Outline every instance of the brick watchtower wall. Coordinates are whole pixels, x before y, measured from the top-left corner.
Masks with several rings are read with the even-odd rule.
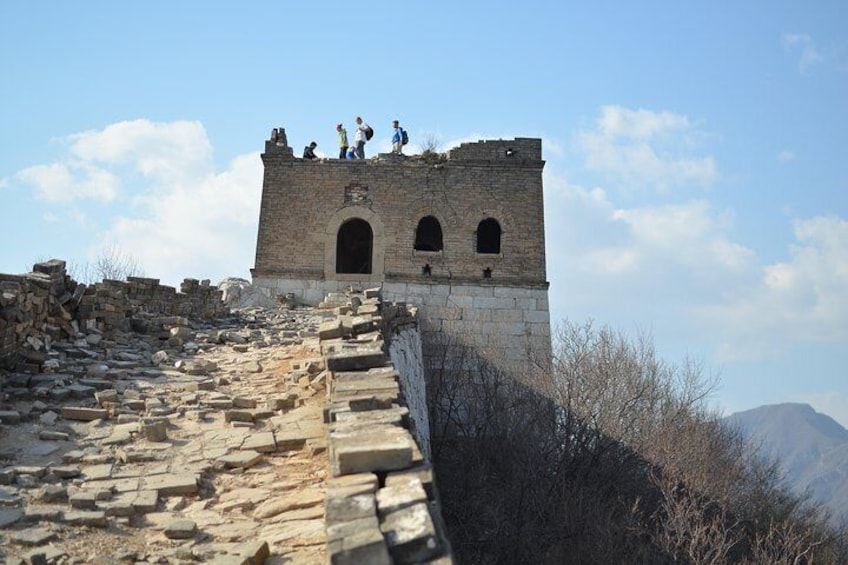
[[[499,337],[511,356],[520,355],[530,341],[549,355],[550,343],[545,256],[541,139],[522,138],[465,143],[443,155],[411,156],[382,155],[368,160],[302,160],[295,157],[284,141],[268,140],[262,157],[265,169],[255,265],[252,271],[254,284],[273,296],[292,294],[300,301],[316,305],[326,294],[354,286],[382,286],[385,300],[418,303],[424,332],[450,332],[478,337]]]

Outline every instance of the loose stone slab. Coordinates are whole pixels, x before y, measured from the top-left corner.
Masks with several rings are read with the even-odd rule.
[[[51,467],[52,472],[59,478],[73,478],[78,476],[81,474],[81,470],[79,466],[73,465],[63,465],[59,466]]]
[[[35,477],[43,477],[47,472],[47,467],[38,465],[19,465],[14,467],[14,470],[17,475],[31,475]]]
[[[108,519],[104,511],[72,511],[64,513],[64,522],[68,524],[104,528],[108,527]]]
[[[0,410],[0,420],[3,424],[12,425],[19,424],[21,420],[21,416],[18,411],[10,410]]]
[[[50,541],[55,537],[55,533],[45,528],[35,527],[37,528],[30,528],[13,532],[10,533],[10,539],[15,543],[28,546],[40,546]]]
[[[105,463],[103,464],[87,466],[83,469],[83,473],[90,481],[106,479],[111,478],[112,468],[112,463]]]
[[[324,499],[324,493],[317,490],[312,490],[308,491],[298,491],[276,499],[272,499],[260,505],[255,510],[253,515],[257,518],[268,518],[290,510],[294,510],[309,507],[323,503]]]
[[[62,416],[64,419],[84,421],[91,421],[108,418],[108,410],[97,408],[75,407],[66,406],[62,408]]]
[[[156,511],[158,500],[158,492],[155,490],[139,490],[136,494],[135,498],[132,503],[133,508],[140,513],[150,513]]]
[[[52,545],[48,545],[33,549],[26,553],[23,557],[25,561],[34,565],[45,565],[59,562],[60,559],[68,555],[61,549]]]
[[[58,521],[62,515],[62,511],[59,507],[51,505],[30,504],[25,507],[24,514],[24,520],[32,522],[49,521]]]
[[[323,340],[339,338],[342,337],[343,331],[342,321],[339,319],[334,320],[321,323],[318,328],[318,337]]]
[[[251,409],[256,408],[258,402],[254,399],[243,397],[234,397],[232,400],[233,406],[234,408],[247,409]]]
[[[266,561],[270,556],[270,549],[267,542],[259,540],[255,541],[245,542],[233,548],[232,553],[239,558],[239,565],[260,565]]]
[[[217,461],[223,464],[228,468],[250,468],[263,460],[263,455],[257,451],[251,450],[244,451],[239,451],[222,456],[217,459]]]
[[[263,453],[270,453],[277,450],[277,445],[275,440],[274,433],[269,431],[270,432],[261,432],[252,434],[243,440],[241,447],[242,450],[254,450]]]
[[[307,440],[307,435],[302,431],[298,429],[294,430],[279,431],[275,433],[276,446],[283,451],[295,451],[303,449]]]
[[[31,446],[26,449],[26,453],[29,455],[38,456],[46,456],[51,454],[55,452],[59,449],[59,446],[53,443],[37,443]]]
[[[329,541],[327,547],[329,562],[333,565],[359,565],[365,563],[373,565],[391,565],[392,561],[389,555],[383,535],[377,528],[367,528],[343,537]]]
[[[417,563],[438,556],[441,550],[436,533],[427,505],[423,504],[418,504],[387,514],[383,519],[380,527],[385,537],[392,558],[398,563]]]
[[[190,539],[197,533],[197,525],[194,521],[188,520],[177,520],[167,526],[164,531],[165,536],[171,539]]]
[[[62,432],[50,430],[39,430],[39,439],[47,441],[65,441],[69,440],[69,434]]]
[[[72,507],[78,509],[94,510],[96,507],[96,492],[84,490],[75,493],[69,497],[69,502]]]
[[[113,500],[108,502],[103,502],[99,505],[102,510],[104,510],[107,516],[128,517],[134,515],[135,511],[133,504],[133,502],[136,498],[135,493],[122,493]]]
[[[167,423],[163,420],[152,421],[146,422],[141,426],[146,439],[151,442],[163,442],[167,440]]]
[[[411,466],[413,451],[413,439],[407,430],[392,426],[380,426],[370,430],[356,430],[352,432],[334,431],[330,433],[330,446],[331,467],[334,476],[371,471],[393,471]]]
[[[375,494],[379,486],[379,481],[377,477],[374,473],[360,473],[330,478],[327,487],[327,499],[348,497],[363,494]]]
[[[16,473],[15,467],[5,467],[0,469],[0,485],[10,485],[14,480]],[[0,498],[0,502],[3,502],[2,498]]]
[[[250,410],[243,410],[228,410],[225,414],[225,421],[230,422],[248,422],[252,423],[254,420],[254,413]]]
[[[352,351],[346,351],[330,354],[327,358],[327,369],[331,371],[354,371],[365,370],[371,368],[384,366],[386,362],[386,357],[383,351],[379,349],[359,349]]]
[[[325,522],[329,526],[374,516],[376,507],[375,498],[374,494],[361,494],[342,498],[327,496],[325,504]]]
[[[170,474],[156,475],[143,478],[141,487],[145,490],[153,490],[157,491],[159,496],[164,497],[196,494],[199,490],[198,485],[198,475],[191,473],[179,473],[175,474]]]
[[[387,486],[378,490],[376,496],[379,515],[383,517],[392,512],[417,504],[427,502],[427,495],[420,480],[413,479],[403,483],[398,482],[392,486]]]
[[[24,516],[24,512],[18,508],[6,508],[0,507],[0,528],[3,528],[16,522],[20,520]]]

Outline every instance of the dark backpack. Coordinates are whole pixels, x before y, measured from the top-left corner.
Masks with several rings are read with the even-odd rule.
[[[374,134],[373,130],[370,126],[366,126],[366,128],[364,132],[365,134],[365,139],[367,140],[371,140]]]
[[[402,129],[401,132],[401,137],[402,145],[404,145],[408,144],[409,140],[408,135],[406,130]]]

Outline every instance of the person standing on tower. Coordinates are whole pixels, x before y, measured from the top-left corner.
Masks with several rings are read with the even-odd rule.
[[[348,141],[347,132],[342,123],[338,123],[336,128],[338,133],[339,139],[339,146],[340,150],[339,155],[339,159],[346,159],[347,150],[349,145]]]
[[[403,149],[405,133],[403,129],[399,125],[399,121],[395,119],[392,123],[393,131],[392,144],[392,148],[393,152],[399,155],[403,154]]]
[[[373,130],[368,124],[363,121],[361,117],[357,116],[356,118],[357,128],[355,136],[357,157],[361,159],[365,158],[364,148],[365,144],[373,135]]]

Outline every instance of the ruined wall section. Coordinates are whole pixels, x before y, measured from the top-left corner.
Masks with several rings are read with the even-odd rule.
[[[423,349],[417,308],[408,306],[404,303],[384,302],[382,309],[384,324],[383,332],[388,344],[389,357],[398,371],[401,388],[410,416],[410,431],[416,440],[425,459],[431,461],[429,413],[428,409],[425,370],[425,355]]]
[[[42,364],[49,358],[51,342],[58,339],[75,339],[82,330],[105,332],[112,330],[128,330],[149,331],[162,328],[163,318],[174,317],[198,319],[213,319],[227,314],[228,310],[222,300],[221,292],[207,281],[185,279],[178,293],[175,288],[159,284],[159,280],[129,276],[127,281],[105,280],[89,286],[75,282],[67,273],[65,261],[53,260],[34,265],[33,272],[25,275],[0,274],[0,366],[24,372],[37,372]]]
[[[325,418],[329,429],[327,445],[332,477],[328,480],[325,502],[328,562],[339,565],[436,563],[447,565],[454,562],[445,531],[432,467],[425,456],[421,438],[429,444],[429,431],[414,413],[425,399],[423,372],[416,364],[414,337],[417,333],[415,312],[404,305],[380,305],[377,288],[358,295],[329,294],[320,307],[337,309],[339,317],[320,325],[319,334],[326,367],[329,372]],[[407,384],[418,379],[403,374],[407,369],[420,376],[420,382],[407,389]],[[390,353],[393,341],[396,357],[406,359],[398,366]]]

